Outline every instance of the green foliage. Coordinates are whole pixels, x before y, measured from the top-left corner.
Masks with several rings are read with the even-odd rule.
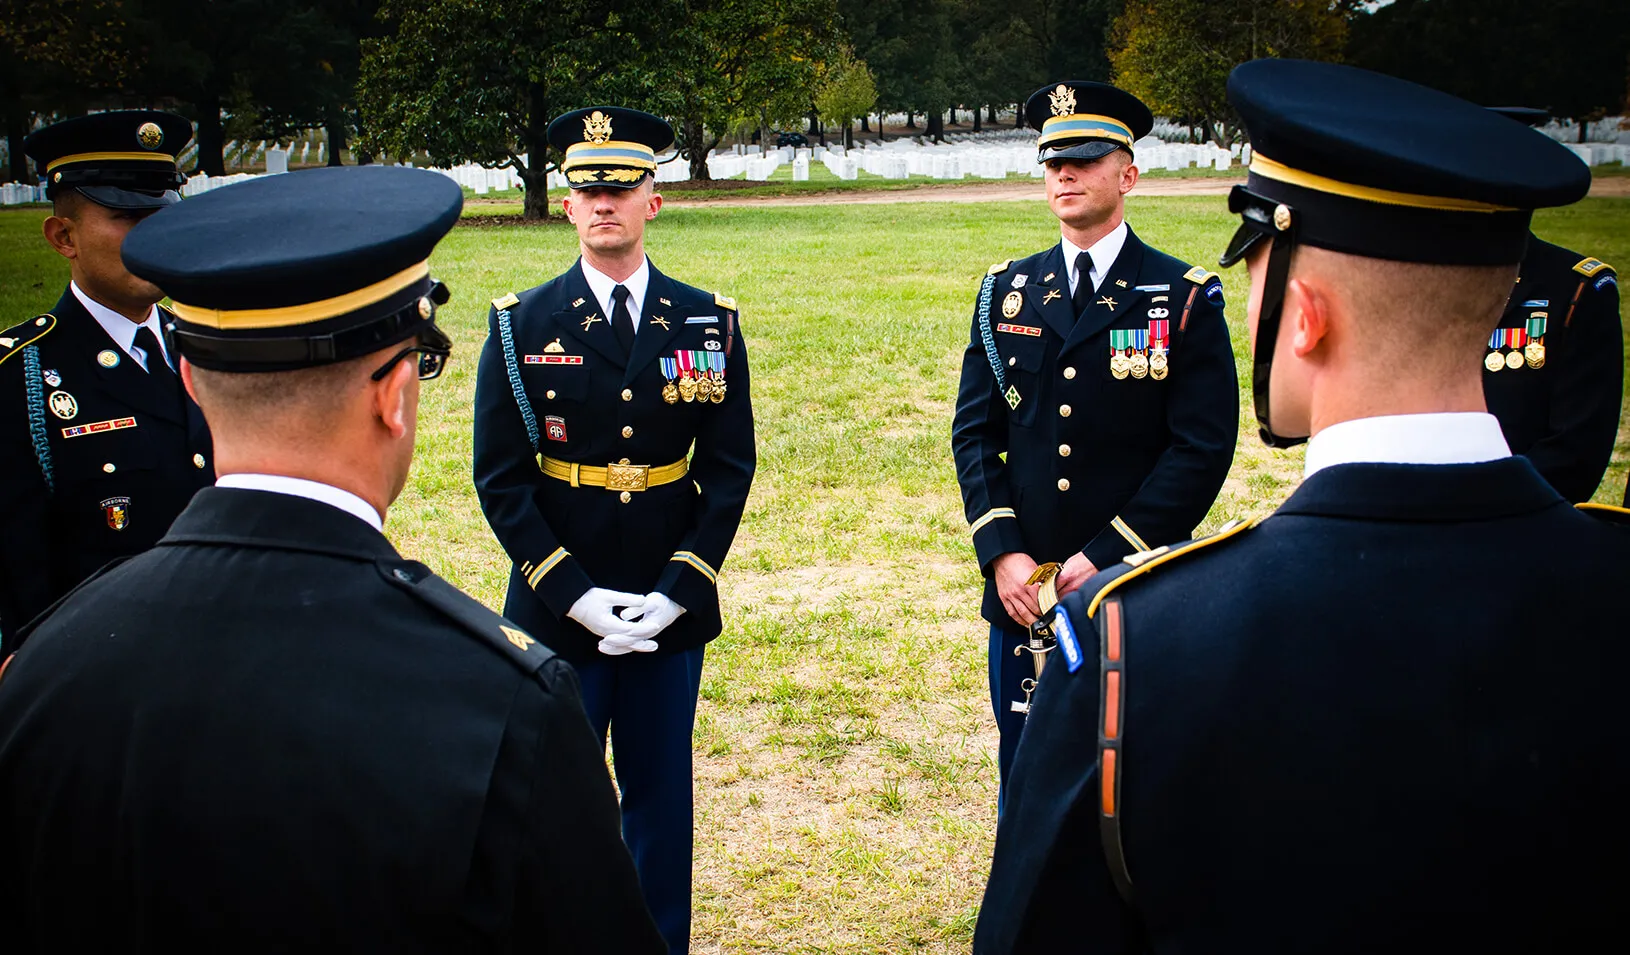
[[[1327,0],[1130,0],[1112,26],[1110,56],[1116,84],[1140,97],[1157,114],[1204,126],[1215,140],[1229,146],[1238,139],[1239,127],[1225,97],[1228,73],[1240,63],[1263,57],[1287,57],[1318,60],[1340,60],[1345,45],[1347,20],[1341,9]]]
[[[845,132],[845,146],[852,145],[849,125],[853,120],[868,114],[877,99],[877,89],[871,72],[864,61],[855,59],[846,49],[836,61],[828,66],[816,91],[815,105],[821,121],[842,125]]]
[[[1353,18],[1350,60],[1358,65],[1416,81],[1482,104],[1547,108],[1556,116],[1587,122],[1626,108],[1627,59],[1630,55],[1630,18],[1609,12],[1601,3],[1565,0],[1536,3],[1521,0],[1400,0],[1387,7]]]
[[[620,0],[384,0],[379,15],[396,26],[388,35],[363,42],[359,102],[363,123],[362,146],[398,156],[424,150],[434,164],[448,166],[468,162],[515,169],[527,187],[526,215],[537,218],[546,215],[546,175],[552,164],[544,132],[553,116],[600,101],[640,107],[661,82],[657,71],[665,66],[657,42],[678,6],[669,0],[638,3]]]

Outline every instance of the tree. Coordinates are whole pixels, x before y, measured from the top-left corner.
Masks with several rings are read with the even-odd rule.
[[[117,0],[10,0],[5,16],[0,18],[0,108],[4,109],[10,178],[20,182],[32,182],[22,145],[36,113],[85,108],[93,97],[116,88],[127,79],[133,62],[126,38],[126,20]]]
[[[381,35],[385,26],[377,19],[378,0],[328,0],[287,5],[288,15],[255,41],[245,70],[240,73],[246,85],[242,96],[250,110],[242,125],[252,128],[256,137],[282,141],[297,132],[314,127],[325,128],[328,140],[327,165],[340,165],[356,112],[356,88],[360,64],[361,39]]]
[[[621,0],[384,0],[379,13],[396,27],[381,38],[363,41],[359,96],[363,127],[359,145],[401,156],[422,149],[436,165],[450,166],[466,162],[515,170],[525,188],[524,218],[547,217],[547,174],[553,167],[545,134],[549,122],[562,112],[601,101],[640,106],[660,84],[660,62],[645,53],[669,28],[677,5],[666,0],[639,3]]]
[[[816,110],[822,121],[842,125],[845,148],[853,148],[853,121],[868,114],[877,100],[877,91],[873,77],[865,62],[854,58],[852,52],[845,50],[825,71],[815,97]]]
[[[1239,124],[1226,99],[1226,80],[1235,65],[1261,57],[1290,57],[1319,60],[1339,60],[1345,46],[1347,21],[1343,9],[1327,0],[1130,0],[1111,28],[1110,53],[1116,84],[1141,98],[1154,112],[1204,127],[1217,142],[1230,146],[1239,138]]]
[[[1582,142],[1587,124],[1621,108],[1625,98],[1630,47],[1630,18],[1602,15],[1603,7],[1574,0],[1553,0],[1544,4],[1513,0],[1399,0],[1390,6],[1353,16],[1349,59],[1357,65],[1411,80],[1486,105],[1517,105],[1549,109],[1555,116],[1577,121]]]

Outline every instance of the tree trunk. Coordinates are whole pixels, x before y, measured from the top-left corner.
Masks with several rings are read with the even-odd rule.
[[[997,109],[994,104],[990,104],[988,107],[987,121],[993,125],[995,125],[998,121]]]
[[[549,210],[547,190],[548,142],[545,134],[549,119],[547,94],[542,83],[533,82],[528,85],[528,114],[521,145],[526,148],[526,168],[518,171],[523,184],[524,194],[522,219],[527,220],[544,220],[548,218]]]
[[[936,111],[926,115],[926,134],[936,143],[943,142],[944,124],[942,115]]]
[[[862,115],[860,118],[860,132],[871,132],[869,125],[869,115]]]
[[[1586,142],[1587,131],[1589,122],[1581,119],[1578,124],[1578,137],[1577,141],[1580,145]]]
[[[914,119],[915,114],[911,111],[907,111],[906,118],[905,128],[912,129],[917,128]]]
[[[853,122],[845,122],[843,132],[843,145],[846,150],[852,149],[854,145],[853,134]]]
[[[198,115],[197,150],[194,171],[211,176],[224,176],[224,132],[220,117],[220,99],[218,93],[212,91],[204,94],[196,105]]]
[[[949,109],[949,118],[948,123],[953,126],[957,125],[957,110],[954,106]]]
[[[824,122],[817,122],[817,133],[819,138],[819,142],[822,147],[827,147],[827,142],[825,126]]]
[[[758,134],[760,149],[760,155],[766,155],[772,147],[769,142],[768,133],[769,132],[766,112],[761,110],[758,121]]]
[[[688,153],[689,177],[694,180],[707,180],[711,178],[706,162],[707,156],[710,149],[704,146],[705,131],[704,126],[700,119],[694,117],[681,120],[680,131]]]
[[[973,127],[972,132],[977,133],[982,131],[981,121],[982,115],[980,108],[976,107],[972,110]]]
[[[877,140],[880,144],[886,142],[885,129],[885,114],[880,110],[877,132]]]
[[[17,98],[8,97],[5,107],[10,179],[19,183],[31,185],[37,180],[29,175],[27,158],[23,149],[23,142],[28,132],[28,113]]]
[[[812,106],[808,115],[808,127],[806,135],[812,136],[817,135],[820,131],[820,126],[818,114],[815,108]]]
[[[327,111],[327,155],[326,166],[343,166],[342,153],[346,147],[347,136],[343,110],[336,104],[330,104]]]

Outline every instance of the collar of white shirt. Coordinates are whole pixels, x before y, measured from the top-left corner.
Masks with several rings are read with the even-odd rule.
[[[1093,266],[1090,276],[1094,292],[1101,285],[1107,271],[1113,266],[1123,247],[1129,230],[1124,220],[1087,250],[1091,255]],[[1076,262],[1081,249],[1066,238],[1061,238],[1061,248],[1063,253],[1072,296],[1077,286]]]
[[[1344,421],[1324,429],[1309,440],[1306,453],[1304,477],[1309,477],[1325,468],[1348,463],[1447,464],[1481,463],[1510,457],[1511,453],[1497,420],[1491,413],[1459,412],[1379,416]]]
[[[383,522],[381,515],[369,504],[357,495],[343,489],[322,483],[288,476],[257,473],[235,473],[220,476],[216,482],[216,487],[265,491],[300,497],[326,504],[350,514],[367,523],[375,529],[382,532]]]
[[[147,356],[144,350],[134,346],[134,340],[139,327],[146,326],[152,330],[161,350],[164,346],[157,306],[153,306],[146,320],[139,324],[135,323],[91,298],[71,280],[70,287],[76,298],[121,349],[145,369],[147,368]]]
[[[592,266],[585,259],[581,262],[584,275],[594,296],[602,309],[607,321],[611,319],[613,307],[612,292],[619,283],[629,289],[628,306],[636,333],[640,325],[644,300],[649,282],[650,268],[648,259],[644,259],[634,273],[620,283]]]

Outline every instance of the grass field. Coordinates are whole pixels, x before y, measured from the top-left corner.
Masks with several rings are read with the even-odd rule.
[[[753,353],[760,466],[737,543],[720,577],[727,629],[709,649],[695,737],[698,805],[695,949],[700,952],[946,952],[967,950],[986,871],[995,823],[995,733],[987,702],[984,627],[976,616],[979,583],[949,452],[950,420],[974,291],[989,262],[1027,254],[1057,240],[1056,225],[1039,202],[670,209],[648,235],[651,258],[672,276],[737,297]],[[449,372],[425,389],[415,474],[387,526],[399,547],[496,608],[509,567],[480,514],[470,480],[472,393],[488,298],[544,282],[576,257],[575,233],[556,223],[534,227],[458,228],[439,248],[432,267],[454,292],[442,322],[458,344]],[[67,273],[37,234],[43,209],[0,212],[0,313],[17,322],[55,302]],[[1219,197],[1132,199],[1128,218],[1143,238],[1189,261],[1211,264],[1234,226]],[[1202,531],[1236,515],[1267,512],[1287,495],[1300,475],[1301,451],[1267,451],[1256,440],[1248,392],[1242,390],[1241,441],[1225,488]],[[1595,199],[1537,217],[1538,234],[1617,264],[1630,263],[1630,199]],[[1242,269],[1224,274],[1237,356],[1245,355]],[[1617,503],[1623,495],[1630,438],[1622,429],[1614,464],[1596,499]]]

